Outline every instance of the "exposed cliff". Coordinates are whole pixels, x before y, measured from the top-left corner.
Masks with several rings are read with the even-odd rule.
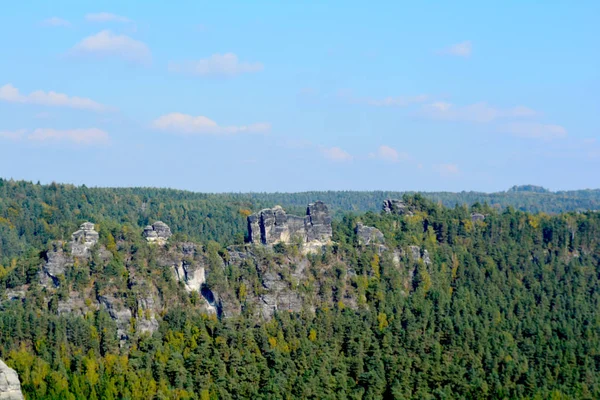
[[[327,207],[323,202],[319,201],[308,205],[307,209],[306,216],[302,217],[287,214],[280,205],[270,209],[264,209],[248,217],[248,230],[250,241],[255,244],[273,245],[279,243],[291,243],[295,241],[306,246],[306,249],[312,250],[319,246],[322,246],[330,242],[332,234],[331,222],[332,220]]]
[[[146,226],[144,230],[143,235],[149,243],[155,243],[161,245],[165,245],[167,241],[172,235],[170,228],[168,225],[161,221],[156,221],[154,224]]]
[[[0,400],[23,400],[24,397],[21,391],[20,381],[18,376],[16,372],[12,369],[7,366],[1,359],[0,362]]]

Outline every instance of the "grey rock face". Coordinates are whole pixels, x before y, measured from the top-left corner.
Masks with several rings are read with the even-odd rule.
[[[12,369],[7,366],[1,359],[0,362],[0,400],[23,400],[24,397],[21,391],[20,381],[18,376],[16,372]]]
[[[66,268],[68,265],[72,265],[73,261],[70,257],[63,252],[63,242],[53,242],[50,249],[44,254],[45,262],[39,274],[40,282],[43,286],[47,287],[51,284],[58,287],[60,283],[59,276],[65,275]]]
[[[362,223],[358,223],[355,229],[358,239],[359,244],[364,246],[372,244],[384,244],[385,242],[384,236],[381,231],[376,228],[363,225]]]
[[[412,215],[412,213],[402,201],[398,199],[385,199],[382,208],[383,212],[390,214],[403,215]]]
[[[332,236],[331,219],[327,206],[322,202],[318,201],[308,205],[306,217],[302,217],[286,214],[282,207],[276,206],[270,209],[264,209],[259,212],[248,217],[248,225],[249,235],[251,242],[257,244],[272,245],[278,243],[288,243],[292,242],[294,238],[298,238],[302,243],[319,244],[325,244],[329,242]]]
[[[409,246],[409,253],[413,261],[418,261],[420,258],[426,265],[430,265],[431,263],[430,257],[428,252],[425,248],[422,252],[420,247],[415,245],[411,245],[413,246]]]
[[[84,222],[80,227],[80,229],[72,234],[71,248],[71,252],[72,256],[81,258],[89,256],[91,248],[98,242],[99,236],[98,232],[95,231],[95,225],[90,222]]]
[[[471,216],[471,221],[474,222],[480,222],[485,220],[485,216],[483,214],[477,213],[472,213]]]
[[[296,291],[290,290],[288,283],[281,279],[278,273],[271,272],[266,272],[262,278],[262,284],[266,292],[260,295],[259,294],[260,306],[260,314],[263,318],[268,319],[272,317],[275,311],[280,310],[284,310],[298,312],[302,310],[302,300]]]
[[[204,267],[199,266],[193,267],[195,266],[190,265],[184,261],[182,261],[177,264],[173,265],[175,277],[179,282],[183,282],[185,286],[187,292],[199,291],[206,280],[205,271]]]
[[[117,327],[117,332],[120,340],[127,340],[128,336],[127,332],[131,321],[132,316],[132,312],[127,308],[120,306],[119,302],[116,298],[111,295],[106,295],[104,296],[99,296],[98,299],[99,303],[107,310],[112,319],[116,321]]]
[[[144,230],[143,235],[149,243],[156,243],[163,246],[172,235],[171,231],[168,225],[161,221],[158,221],[153,224],[147,226]]]

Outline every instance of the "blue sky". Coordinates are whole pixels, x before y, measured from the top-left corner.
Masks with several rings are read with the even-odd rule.
[[[515,184],[535,183],[554,189],[600,188],[600,3],[556,1],[356,2],[351,1],[251,2],[32,1],[4,3],[0,21],[0,177],[46,182],[56,181],[94,186],[162,186],[208,192],[241,191],[368,190],[503,190]]]

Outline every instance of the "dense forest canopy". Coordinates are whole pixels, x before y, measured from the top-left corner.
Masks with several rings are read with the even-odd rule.
[[[21,254],[25,251],[45,245],[49,240],[66,239],[82,221],[88,221],[127,224],[133,229],[139,229],[151,222],[161,219],[182,237],[204,242],[214,240],[226,245],[243,242],[247,213],[278,204],[297,215],[303,215],[307,204],[316,200],[324,201],[338,219],[346,212],[360,213],[368,211],[380,212],[383,200],[390,198],[400,198],[407,193],[382,191],[365,192],[343,191],[288,193],[232,193],[220,194],[196,193],[178,190],[149,188],[94,188],[53,183],[49,185],[34,184],[30,182],[0,179],[0,258]],[[553,192],[531,185],[514,187],[506,192],[491,193],[469,192],[452,193],[448,192],[421,193],[423,197],[449,207],[457,205],[486,204],[499,210],[509,206],[522,211],[552,213],[593,210],[600,210],[600,190],[588,190]]]
[[[369,399],[497,399],[510,398],[533,399],[600,398],[600,213],[584,209],[596,209],[600,196],[597,190],[553,193],[519,190],[493,194],[459,193],[404,194],[381,192],[322,192],[294,194],[203,194],[161,189],[96,189],[66,185],[40,185],[0,180],[0,357],[18,372],[28,399],[211,399],[258,398]],[[316,253],[303,255],[295,243],[266,247],[244,244],[247,214],[277,203],[294,212],[317,198],[328,203],[335,213],[332,243]],[[81,222],[95,221],[100,238],[89,259],[74,262],[54,286],[40,284],[39,273],[55,240],[67,240]],[[173,276],[169,258],[191,243],[200,249],[195,256],[183,255],[187,263],[201,258],[208,276],[203,285],[240,310],[228,316],[207,313],[197,292],[189,292]],[[269,289],[265,284],[268,274],[276,274],[307,302],[301,312],[278,311],[268,320],[254,317],[252,299]],[[147,243],[141,236],[142,227],[158,219],[168,223],[174,234],[165,248]],[[113,309],[95,306],[111,296],[131,313],[127,340],[120,340]],[[360,245],[355,228],[359,222],[382,231],[386,246]],[[382,199],[401,196],[411,212],[404,215],[380,213]],[[156,313],[157,329],[146,333],[135,328],[151,313]],[[81,299],[83,313],[65,312],[61,305],[73,298]],[[143,303],[150,292],[156,293],[156,305]],[[234,253],[249,256],[241,262],[232,262]],[[473,220],[472,213],[482,214],[485,220]]]

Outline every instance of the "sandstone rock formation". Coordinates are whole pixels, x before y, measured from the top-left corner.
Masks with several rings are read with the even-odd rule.
[[[426,265],[430,265],[431,263],[430,257],[428,251],[425,249],[421,250],[420,246],[413,245],[408,247],[410,251],[409,253],[413,261],[415,261],[422,260]]]
[[[401,200],[397,199],[387,199],[383,201],[382,211],[388,214],[405,215],[412,215],[412,213],[405,204]]]
[[[332,220],[327,207],[323,202],[319,201],[308,205],[306,216],[302,217],[291,215],[287,215],[281,206],[276,206],[271,209],[264,209],[259,212],[248,217],[248,229],[251,242],[256,244],[261,243],[265,245],[271,245],[279,243],[289,243],[296,239],[303,243],[313,247],[327,244],[331,239],[332,234],[331,221]]]
[[[111,317],[117,323],[117,333],[120,341],[128,340],[128,335],[129,327],[131,322],[132,314],[131,310],[122,305],[120,300],[110,294],[107,294],[102,296],[98,296],[98,301],[108,312]]]
[[[63,242],[57,241],[52,243],[51,244],[51,248],[44,253],[44,259],[45,261],[39,274],[40,284],[47,287],[51,284],[58,287],[60,283],[60,276],[64,276],[67,266],[72,265],[73,261],[71,257],[64,253],[63,248]]]
[[[20,381],[18,376],[16,372],[12,369],[7,366],[1,359],[0,362],[0,400],[23,400],[24,397],[21,391]]]
[[[485,216],[483,214],[477,213],[472,213],[471,216],[471,221],[474,222],[480,222],[485,220]]]
[[[359,245],[365,246],[372,244],[384,244],[385,242],[384,236],[382,232],[376,228],[364,225],[362,223],[358,223],[355,229],[357,236]]]
[[[143,234],[147,241],[151,243],[156,243],[163,246],[172,235],[171,231],[168,225],[161,221],[157,221],[153,224],[147,226],[144,230]]]
[[[72,234],[71,247],[71,252],[72,256],[77,257],[83,258],[88,256],[92,247],[98,242],[99,236],[98,232],[95,231],[95,225],[90,222],[84,222],[80,227],[80,229]]]

